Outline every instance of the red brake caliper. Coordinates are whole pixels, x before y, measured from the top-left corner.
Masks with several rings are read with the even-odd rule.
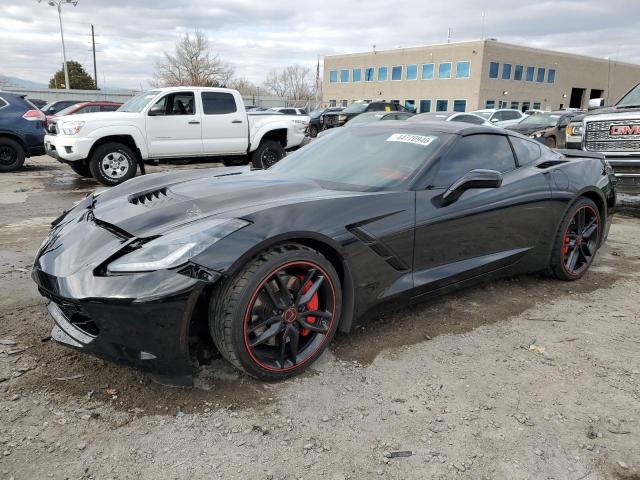
[[[565,256],[568,252],[569,248],[570,239],[568,235],[565,235],[564,240],[562,251]]]
[[[317,291],[308,303],[307,306],[307,310],[317,310],[319,305],[318,294]],[[312,283],[310,280],[307,285],[303,286],[301,293],[303,294],[307,292],[310,287],[311,287]],[[307,322],[311,324],[315,323],[316,319],[317,318],[310,316],[307,317]],[[300,332],[302,336],[306,336],[311,332],[307,329],[302,329]],[[298,276],[299,280],[302,281],[304,280],[304,276]]]

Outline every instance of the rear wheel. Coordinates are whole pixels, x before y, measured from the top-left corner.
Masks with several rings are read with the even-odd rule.
[[[309,135],[312,139],[313,138],[317,137],[318,133],[318,127],[315,125],[310,125],[309,128]]]
[[[253,167],[257,169],[266,169],[277,163],[279,161],[286,156],[286,152],[283,146],[278,141],[268,140],[261,143],[259,147],[253,152],[251,159]]]
[[[88,178],[92,178],[93,176],[87,163],[85,162],[70,162],[69,165],[74,172],[82,177]]]
[[[25,152],[21,145],[14,140],[7,138],[0,138],[0,172],[8,172],[17,170],[22,167],[25,159]]]
[[[592,263],[599,246],[601,231],[601,221],[598,209],[594,202],[586,198],[580,198],[569,210],[562,221],[555,240],[549,268],[553,276],[559,279],[568,281],[577,280],[584,275]]]
[[[269,251],[253,261],[214,293],[211,300],[209,318],[211,334],[218,349],[225,358],[238,368],[257,378],[264,380],[276,380],[292,376],[301,372],[317,359],[334,336],[339,322],[341,307],[341,293],[339,277],[330,263],[318,252],[297,244],[287,244]]]
[[[110,142],[100,146],[94,151],[89,163],[90,171],[94,178],[104,185],[109,186],[115,186],[135,176],[137,168],[135,155],[129,147],[120,143]]]

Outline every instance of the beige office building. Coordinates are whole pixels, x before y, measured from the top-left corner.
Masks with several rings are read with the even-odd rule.
[[[328,56],[324,60],[323,89],[323,104],[328,105],[347,105],[356,100],[382,100],[399,102],[420,112],[433,111],[470,111],[483,108],[543,109],[586,108],[590,98],[604,98],[607,104],[614,103],[635,84],[640,83],[640,65],[502,43],[494,40],[476,41]]]

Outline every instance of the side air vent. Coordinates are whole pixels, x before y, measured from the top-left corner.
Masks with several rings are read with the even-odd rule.
[[[550,160],[541,163],[536,166],[537,168],[542,169],[547,169],[557,165],[563,164],[569,162],[566,160]]]
[[[348,229],[351,233],[368,247],[379,256],[385,260],[393,269],[400,271],[405,271],[410,268],[388,248],[382,241],[359,226],[349,226]]]
[[[133,195],[129,197],[129,202],[134,205],[147,205],[155,200],[167,197],[167,187],[162,188],[158,189]]]

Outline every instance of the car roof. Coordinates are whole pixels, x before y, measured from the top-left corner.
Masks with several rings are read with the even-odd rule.
[[[496,134],[520,136],[512,132],[492,126],[485,126],[459,122],[431,121],[418,122],[403,120],[392,121],[364,123],[360,125],[356,125],[352,128],[373,128],[386,129],[391,133],[399,127],[407,128],[417,133],[423,132],[426,134],[431,132],[457,134],[458,135],[466,135],[482,133],[492,134]]]

